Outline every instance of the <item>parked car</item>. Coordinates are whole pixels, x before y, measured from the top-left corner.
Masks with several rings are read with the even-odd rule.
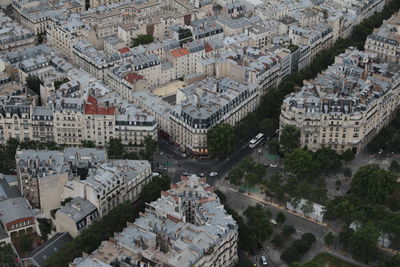
[[[272,163],[271,162],[270,167],[274,168],[278,167],[278,164],[276,163]]]
[[[260,257],[260,261],[262,265],[263,266],[267,266],[268,264],[266,257],[266,255],[265,257],[264,255]]]
[[[208,175],[211,177],[217,176],[219,174],[216,172],[212,172]]]

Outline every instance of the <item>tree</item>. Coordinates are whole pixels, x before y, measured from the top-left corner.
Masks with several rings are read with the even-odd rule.
[[[83,147],[86,148],[94,148],[96,147],[95,143],[91,140],[83,140],[82,143]]]
[[[280,135],[280,147],[282,152],[286,155],[290,153],[295,149],[300,147],[300,131],[298,128],[289,125],[284,127]]]
[[[264,241],[269,238],[272,232],[272,226],[270,220],[271,216],[270,212],[265,210],[260,204],[255,205],[257,206],[249,206],[244,212],[245,215],[248,219],[248,226],[251,232],[253,233],[254,237],[256,237],[257,241]]]
[[[145,149],[144,150],[144,159],[151,160],[155,152],[157,152],[158,146],[158,142],[155,140],[150,136],[146,136],[144,140]]]
[[[231,153],[234,149],[235,139],[233,127],[230,125],[225,123],[221,123],[214,126],[209,129],[207,133],[207,143],[208,149],[210,156],[215,157],[221,158],[225,157]]]
[[[41,239],[45,241],[47,240],[48,236],[51,232],[51,227],[52,227],[50,219],[42,218],[37,218],[38,224],[39,222],[39,227],[41,234]]]
[[[341,156],[344,161],[348,163],[349,162],[353,161],[355,157],[355,156],[354,152],[350,149],[347,149],[347,150],[343,152]]]
[[[299,178],[303,178],[308,175],[314,174],[315,172],[315,162],[314,164],[312,153],[307,150],[299,148],[297,148],[290,152],[284,159],[285,169],[289,172],[294,174]]]
[[[390,258],[391,259],[386,260],[383,267],[396,267],[400,266],[400,255],[398,252],[397,254]]]
[[[282,234],[278,234],[276,235],[272,238],[271,243],[275,246],[279,248],[282,247],[283,243],[284,245],[284,239]]]
[[[323,147],[320,149],[318,149],[314,155],[314,158],[319,169],[326,172],[329,171],[334,171],[340,169],[342,165],[339,155],[334,150],[329,147]]]
[[[350,250],[354,259],[367,263],[372,260],[374,260],[377,254],[377,245],[379,234],[376,228],[372,224],[368,223],[363,225],[357,230],[352,234],[349,240],[349,244]]]
[[[16,267],[16,259],[15,254],[10,244],[5,244],[2,246],[0,246],[0,262],[3,266],[12,267]]]
[[[30,76],[29,75],[26,79],[26,86],[33,91],[38,95],[40,96],[40,86],[44,84],[43,83],[40,78],[34,75]]]
[[[309,200],[307,200],[301,207],[301,209],[304,215],[307,216],[311,213],[315,211],[314,206],[313,202],[312,202]]]
[[[350,191],[365,201],[372,204],[380,204],[384,203],[388,195],[392,193],[396,184],[396,176],[391,172],[380,168],[376,165],[367,165],[360,168],[354,176],[351,185]]]
[[[395,160],[394,159],[391,163],[391,164],[389,168],[390,171],[395,172],[400,172],[400,167],[399,163]]]
[[[324,241],[325,243],[328,247],[332,245],[334,241],[335,237],[332,233],[333,232],[330,232],[324,236]]]
[[[20,243],[19,243],[21,250],[25,252],[29,252],[31,250],[33,243],[33,238],[31,236],[27,235],[23,235],[20,239]]]
[[[351,168],[347,167],[343,169],[343,175],[347,178],[351,178],[352,174],[352,172]]]
[[[217,189],[217,190],[214,191],[214,192],[218,197],[219,199],[221,204],[226,204],[227,202],[227,198],[225,194],[221,191]]]
[[[297,231],[296,230],[292,225],[286,225],[286,224],[283,226],[282,233],[285,238],[288,238]]]
[[[284,223],[286,219],[286,216],[281,212],[279,212],[276,216],[276,222],[280,225]]]
[[[276,127],[275,126],[274,121],[270,118],[265,118],[262,120],[261,121],[259,126],[261,130],[264,134],[264,135],[268,137],[272,135],[274,132]]]
[[[115,138],[110,138],[110,139],[107,146],[107,153],[109,158],[112,159],[121,159],[124,153],[124,147],[121,141],[121,139]]]
[[[300,203],[301,203],[301,199],[299,197],[293,196],[295,197],[290,198],[289,202],[290,204],[293,208],[295,211],[298,208]]]
[[[276,139],[272,139],[268,141],[268,151],[273,154],[278,154],[280,150],[280,146],[278,141]]]
[[[136,38],[132,38],[132,47],[135,47],[141,45],[152,43],[154,41],[154,37],[151,35],[143,34],[139,34]]]

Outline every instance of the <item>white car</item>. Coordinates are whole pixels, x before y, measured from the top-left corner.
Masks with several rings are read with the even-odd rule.
[[[219,174],[216,172],[212,172],[208,175],[211,177],[217,176]]]
[[[278,164],[276,163],[272,163],[271,162],[270,167],[274,168],[278,167]]]

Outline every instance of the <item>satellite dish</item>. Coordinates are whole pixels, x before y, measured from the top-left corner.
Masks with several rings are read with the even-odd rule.
[[[0,72],[3,72],[5,69],[5,64],[3,60],[1,58],[0,61]]]

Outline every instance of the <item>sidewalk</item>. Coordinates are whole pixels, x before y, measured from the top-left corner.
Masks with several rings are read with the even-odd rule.
[[[225,184],[219,180],[215,185],[216,188],[221,189],[223,189],[220,191],[224,191],[229,190],[236,193],[246,197],[254,200],[255,201],[260,202],[266,205],[272,206],[285,212],[296,216],[313,223],[318,224],[325,227],[330,227],[328,224],[321,222],[316,221],[310,218],[298,213],[292,211],[287,209],[283,206],[273,202],[265,200],[264,198],[264,194],[258,193],[253,193],[249,195],[248,193],[242,193],[235,189]]]

